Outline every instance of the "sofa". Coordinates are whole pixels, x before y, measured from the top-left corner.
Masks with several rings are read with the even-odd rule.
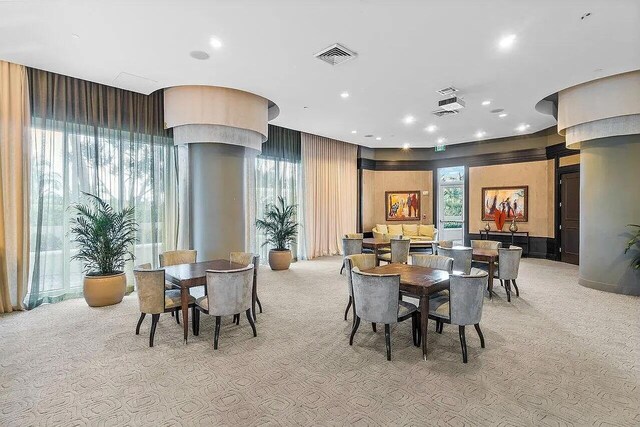
[[[385,235],[394,236],[402,236],[410,239],[412,243],[426,243],[434,241],[437,241],[438,230],[433,225],[415,224],[378,224],[372,229],[373,237],[383,239]]]

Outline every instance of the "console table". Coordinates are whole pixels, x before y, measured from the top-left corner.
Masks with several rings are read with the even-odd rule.
[[[493,230],[487,231],[481,228],[480,233],[481,239],[489,240],[489,235],[495,236],[498,238],[494,239],[503,243],[509,243],[509,236],[510,238],[510,245],[517,245],[523,247],[523,255],[529,255],[530,243],[529,232],[525,231],[518,231],[514,232],[508,231],[501,231]]]

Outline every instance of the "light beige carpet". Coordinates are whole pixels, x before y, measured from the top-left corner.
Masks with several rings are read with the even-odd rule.
[[[640,307],[638,298],[603,293],[577,285],[577,267],[543,260],[523,260],[519,284],[522,295],[508,304],[503,289],[497,286],[498,297],[485,302],[482,324],[488,348],[482,350],[472,327],[468,332],[469,364],[462,364],[457,328],[447,325],[442,335],[435,334],[430,321],[428,362],[421,359],[420,350],[411,345],[409,321],[392,328],[392,362],[385,361],[383,332],[373,333],[369,325],[362,325],[351,348],[347,343],[351,322],[342,320],[347,297],[345,279],[338,275],[340,260],[334,257],[294,264],[290,271],[275,272],[262,268],[259,291],[265,312],[258,317],[258,338],[253,338],[245,317],[237,327],[227,318],[222,327],[219,351],[212,348],[213,319],[203,317],[200,337],[191,337],[188,346],[182,344],[181,329],[170,315],[161,315],[154,348],[148,348],[149,319],[144,323],[140,337],[134,334],[138,313],[136,295],[127,296],[121,305],[97,309],[87,307],[83,300],[72,300],[0,318],[0,426],[37,425],[345,425],[640,425]]]

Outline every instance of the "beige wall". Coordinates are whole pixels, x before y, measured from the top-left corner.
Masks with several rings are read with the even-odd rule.
[[[481,192],[483,187],[490,187],[528,185],[529,189],[528,213],[528,223],[518,223],[519,231],[528,231],[532,237],[554,237],[554,160],[476,167],[469,168],[469,233],[476,233],[483,228],[485,223],[481,221],[482,196]],[[492,229],[495,229],[495,224],[491,223]]]
[[[559,167],[569,166],[572,165],[580,164],[580,154],[576,154],[572,155],[559,158]]]
[[[370,231],[378,223],[388,223],[385,219],[385,191],[406,191],[419,190],[421,194],[421,211],[422,221],[414,221],[413,223],[433,224],[432,171],[379,171],[363,170],[362,180],[363,198],[362,208],[363,226],[363,231]],[[424,191],[429,191],[428,195],[423,194]]]

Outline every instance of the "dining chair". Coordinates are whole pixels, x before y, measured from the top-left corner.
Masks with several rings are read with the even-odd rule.
[[[345,263],[344,265],[344,260],[347,256],[362,253],[363,238],[346,238],[346,237],[342,239],[343,258],[343,262],[340,270],[340,274],[343,274]]]
[[[222,316],[230,316],[244,311],[253,331],[253,337],[258,336],[251,311],[254,268],[253,263],[240,269],[220,271],[216,270],[206,270],[206,282],[207,294],[196,300],[195,323],[196,331],[193,335],[198,335],[200,326],[200,312],[215,317],[214,342],[214,349],[218,349],[218,343]]]
[[[437,332],[442,333],[443,324],[446,323],[459,326],[459,335],[462,351],[463,363],[467,363],[467,349],[465,333],[465,326],[474,325],[480,339],[481,348],[485,348],[485,341],[479,324],[481,319],[484,299],[484,292],[486,287],[488,274],[482,270],[473,268],[470,275],[452,275],[449,280],[450,284],[448,296],[443,296],[429,300],[429,317],[436,321]]]
[[[507,296],[507,301],[510,302],[511,298],[511,284],[512,282],[516,292],[516,296],[519,296],[519,291],[516,282],[518,275],[519,267],[523,249],[517,246],[511,246],[508,248],[502,248],[498,249],[499,256],[498,257],[497,269],[495,270],[494,277],[499,279],[505,288]]]
[[[175,250],[173,251],[166,251],[163,253],[159,254],[159,264],[160,268],[174,265],[191,263],[195,263],[197,258],[197,250]],[[167,281],[165,284],[165,289],[179,289],[179,286]],[[176,316],[176,323],[180,324],[179,316]],[[172,311],[172,317],[174,314]]]
[[[432,251],[433,255],[437,255],[438,253],[438,247],[440,246],[444,248],[452,248],[453,246],[453,241],[449,240],[440,240],[442,241],[433,242],[432,245]]]
[[[390,252],[381,254],[378,255],[378,259],[385,262],[390,263],[402,263],[406,264],[408,260],[410,248],[410,240],[401,238],[394,238],[390,240]]]
[[[261,314],[263,311],[261,303],[257,294],[257,281],[260,257],[259,255],[245,252],[230,252],[230,261],[247,267],[249,264],[253,264],[254,268],[252,292],[252,312],[255,322],[257,319],[257,314],[255,308],[253,305],[253,297],[254,295],[260,312]],[[235,317],[236,324],[239,324],[240,318],[240,312]]]
[[[414,345],[418,346],[418,338],[420,334],[420,328],[418,318],[418,310],[415,305],[399,299],[400,275],[381,275],[365,273],[356,268],[352,268],[353,301],[355,306],[355,320],[350,337],[349,345],[353,345],[353,340],[361,319],[372,324],[383,323],[385,327],[386,357],[391,361],[391,350],[390,325],[412,318],[412,336]]]
[[[487,240],[471,240],[471,247],[474,249],[487,249],[496,250],[500,248],[501,246],[501,242],[497,241]]]
[[[362,239],[364,238],[364,234],[362,233],[348,233],[344,235],[344,238],[355,239]]]
[[[347,272],[346,276],[347,276],[348,291],[349,297],[347,306],[345,310],[344,319],[346,321],[350,307],[353,307],[353,322],[355,322],[355,306],[353,303],[352,271],[353,268],[357,268],[360,270],[367,270],[376,267],[376,256],[373,254],[355,254],[345,257],[343,263]]]
[[[473,248],[450,248],[438,247],[438,255],[448,257],[453,259],[453,270],[461,272],[465,274],[469,274],[471,270],[472,264]]]
[[[153,348],[155,332],[159,319],[160,313],[174,312],[177,318],[181,307],[181,298],[180,291],[175,289],[169,290],[165,290],[165,274],[164,269],[152,269],[150,262],[136,267],[134,270],[134,276],[140,310],[141,314],[136,327],[136,335],[139,335],[140,328],[146,315],[151,313],[152,319],[149,341],[149,346]],[[195,299],[189,295],[188,305],[192,310],[192,317],[195,317]],[[196,328],[195,321],[191,321],[194,334],[196,334]]]
[[[450,274],[453,272],[453,265],[454,259],[450,257],[440,255],[418,254],[412,254],[412,265],[420,266],[435,269],[446,271]]]

